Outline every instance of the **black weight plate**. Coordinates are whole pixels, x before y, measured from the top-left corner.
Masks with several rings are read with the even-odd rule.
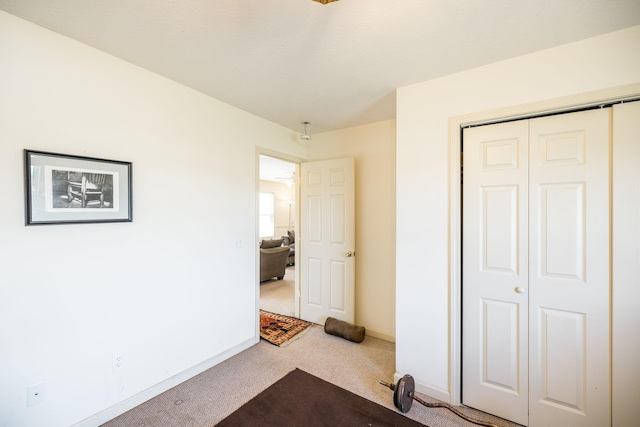
[[[403,413],[409,412],[413,402],[413,395],[415,388],[415,384],[414,380],[412,376],[407,374],[402,377],[398,382],[395,388],[394,395],[394,403],[395,407]]]

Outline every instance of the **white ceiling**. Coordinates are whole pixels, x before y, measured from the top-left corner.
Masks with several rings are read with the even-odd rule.
[[[303,130],[302,121],[310,121],[310,134],[395,118],[395,88],[640,24],[640,0],[342,0],[324,5],[311,0],[0,0],[0,9],[82,42],[181,83],[220,100],[299,132]]]
[[[272,181],[286,184],[293,182],[295,175],[295,163],[288,162],[283,160],[262,155],[260,157],[260,180]]]

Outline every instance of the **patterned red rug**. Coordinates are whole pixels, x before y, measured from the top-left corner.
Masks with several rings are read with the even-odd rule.
[[[312,325],[312,323],[295,318],[260,310],[260,334],[262,338],[274,345],[280,346]]]

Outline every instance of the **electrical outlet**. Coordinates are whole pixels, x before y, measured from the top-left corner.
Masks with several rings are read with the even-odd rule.
[[[28,407],[36,405],[41,403],[45,401],[45,383],[42,383],[28,387],[27,392],[28,393],[27,400],[27,405]]]
[[[123,369],[124,367],[124,358],[122,354],[113,356],[112,363],[112,368],[113,372],[119,371]]]

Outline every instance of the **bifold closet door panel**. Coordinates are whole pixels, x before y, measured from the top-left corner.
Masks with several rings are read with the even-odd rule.
[[[640,310],[638,306],[640,299],[640,101],[621,104],[613,106],[613,261],[613,335],[612,339],[613,371],[613,426],[629,426],[638,425],[640,418],[640,406],[637,401],[640,394],[640,339]]]
[[[527,223],[528,183],[528,122],[523,121],[464,129],[464,147],[463,284],[464,288],[463,309],[463,404],[527,425],[528,415],[527,327],[528,311],[527,305],[528,269],[527,255],[528,237]]]
[[[610,196],[609,192],[610,122],[611,109],[600,109],[534,119],[530,120],[529,255],[529,336],[530,426],[556,425],[569,426],[605,426],[610,424],[610,267]]]

